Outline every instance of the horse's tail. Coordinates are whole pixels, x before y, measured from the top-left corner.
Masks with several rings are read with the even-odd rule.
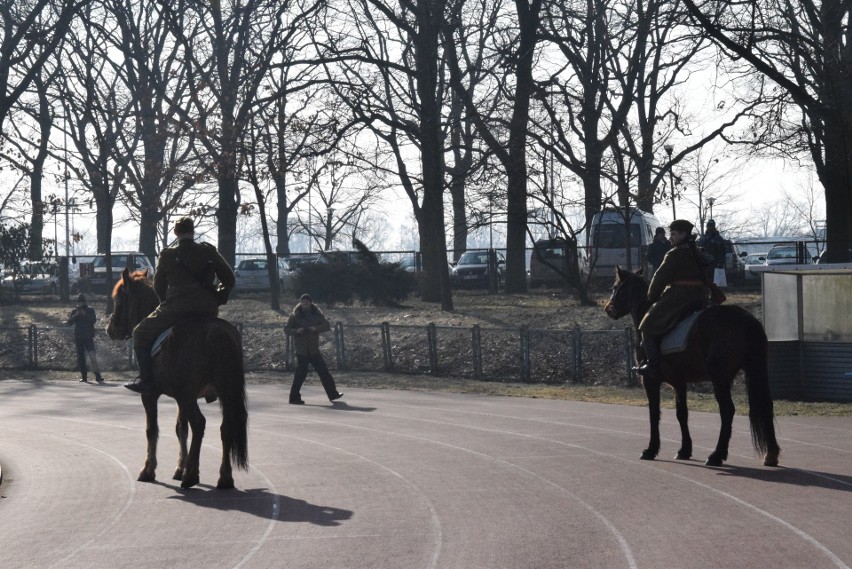
[[[774,410],[769,386],[768,361],[768,342],[766,334],[762,326],[758,320],[749,314],[746,324],[747,346],[747,360],[744,368],[746,379],[752,442],[755,450],[764,455],[768,451],[776,456],[780,450],[775,435]]]
[[[248,417],[244,367],[241,340],[238,332],[234,329],[229,331],[228,337],[227,350],[223,350],[218,359],[218,368],[216,372],[223,380],[216,386],[221,405],[223,420],[221,428],[221,434],[223,441],[230,450],[231,459],[238,468],[248,469],[247,423]]]

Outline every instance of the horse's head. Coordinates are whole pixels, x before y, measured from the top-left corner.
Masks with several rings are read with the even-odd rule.
[[[158,303],[157,297],[152,288],[147,277],[147,270],[130,273],[129,269],[125,268],[112,293],[114,307],[107,328],[107,333],[111,339],[126,339],[131,336],[134,328],[144,317],[151,313]]]
[[[642,276],[642,269],[634,273],[616,266],[616,276],[611,295],[604,309],[607,315],[613,319],[618,319],[632,312],[636,308],[647,302],[647,283]]]

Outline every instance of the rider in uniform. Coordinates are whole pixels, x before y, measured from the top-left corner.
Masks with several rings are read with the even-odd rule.
[[[674,327],[688,312],[702,308],[707,305],[709,292],[703,264],[706,262],[697,247],[691,234],[693,226],[688,220],[674,220],[669,227],[672,247],[665,255],[661,264],[653,276],[648,289],[648,301],[652,304],[639,326],[647,359],[645,363],[635,369],[638,373],[657,379],[662,377],[660,369],[660,342],[662,335]]]
[[[126,388],[139,393],[149,392],[154,385],[151,348],[160,334],[183,319],[199,316],[217,317],[219,304],[214,287],[214,276],[229,291],[234,287],[235,277],[231,268],[213,245],[194,242],[194,223],[192,217],[182,217],[176,221],[174,228],[177,244],[161,251],[154,277],[154,289],[160,300],[159,306],[136,326],[133,332],[133,345],[140,372],[138,381],[125,384]]]

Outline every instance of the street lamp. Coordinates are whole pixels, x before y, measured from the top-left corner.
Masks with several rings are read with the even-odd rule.
[[[715,198],[711,197],[707,197],[707,202],[709,206],[710,212],[710,219],[713,219],[713,206],[715,202]]]
[[[677,219],[676,211],[675,198],[675,190],[674,186],[672,169],[671,160],[674,148],[674,146],[670,143],[664,144],[664,149],[668,157],[669,163],[669,168],[670,188],[672,204],[673,216],[673,220]]]

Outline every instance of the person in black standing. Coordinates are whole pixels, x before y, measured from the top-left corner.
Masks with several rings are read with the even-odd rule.
[[[77,297],[77,307],[69,315],[66,324],[74,326],[74,335],[78,365],[81,375],[80,382],[88,382],[86,355],[88,353],[97,383],[104,383],[98,364],[94,343],[96,316],[94,309],[88,306],[84,295],[80,293]]]
[[[652,267],[652,272],[649,278],[652,277],[662,263],[665,254],[671,249],[672,245],[670,241],[666,237],[666,230],[662,227],[657,227],[655,233],[654,239],[648,248],[647,258],[648,262]]]
[[[330,324],[318,307],[312,303],[311,297],[307,294],[303,294],[289,318],[285,328],[285,333],[289,336],[293,336],[294,340],[297,365],[289,397],[289,403],[296,405],[305,404],[300,395],[300,391],[308,371],[308,365],[312,365],[318,374],[328,397],[331,402],[341,398],[343,394],[337,391],[335,383],[319,350],[319,334],[330,330]]]

